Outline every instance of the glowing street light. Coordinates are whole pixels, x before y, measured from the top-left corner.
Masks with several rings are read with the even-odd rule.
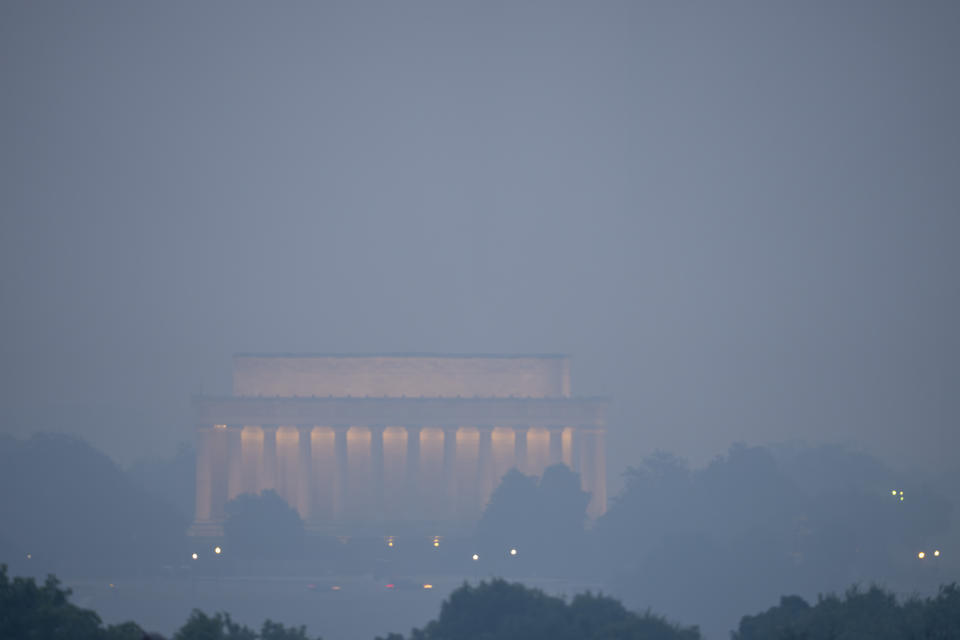
[[[195,551],[194,553],[192,553],[191,557],[193,560],[197,560],[198,559],[198,555]]]
[[[222,554],[222,550],[220,546],[216,546],[214,549],[214,553],[218,555]]]
[[[517,556],[518,552],[516,548],[511,548],[509,552],[509,555],[513,557]]]
[[[440,541],[441,537],[439,536],[434,536],[433,538],[433,542],[432,544],[434,548],[438,548],[440,545]]]
[[[941,552],[939,551],[941,550],[935,550],[933,555],[936,557],[939,557]]]
[[[922,551],[918,553],[918,558],[922,560],[922,558],[923,560],[926,556],[925,552]]]
[[[479,559],[479,555],[475,553],[472,556],[472,560],[474,561],[478,561]]]

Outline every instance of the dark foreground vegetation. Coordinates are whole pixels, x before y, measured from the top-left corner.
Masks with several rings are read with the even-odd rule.
[[[700,640],[700,629],[673,624],[649,611],[639,615],[626,609],[619,601],[603,595],[581,594],[568,601],[516,583],[495,579],[475,585],[464,584],[443,603],[438,618],[405,636],[394,632],[379,640]],[[733,640],[825,640],[869,638],[873,640],[946,640],[960,638],[960,589],[955,583],[941,587],[937,597],[899,601],[891,594],[875,586],[867,590],[850,589],[842,596],[821,596],[813,606],[798,596],[781,597],[780,604],[760,614],[743,616]],[[63,588],[53,575],[39,586],[33,578],[8,578],[6,565],[0,565],[0,639],[69,640],[164,640],[159,635],[149,633],[133,622],[105,626],[96,612],[70,603],[71,590]],[[174,633],[173,640],[310,640],[305,627],[288,627],[267,619],[258,631],[234,622],[228,613],[207,614],[195,609],[181,628]]]
[[[738,631],[732,635],[734,640],[823,640],[868,638],[872,640],[946,640],[960,638],[960,588],[954,583],[940,588],[938,596],[923,599],[913,598],[901,603],[891,594],[876,586],[865,590],[850,588],[843,597],[834,596],[820,597],[814,606],[797,596],[782,597],[779,605],[755,616],[745,616],[741,619]]]
[[[410,631],[409,640],[610,640],[618,639],[671,640],[697,640],[701,635],[696,627],[680,628],[649,612],[639,615],[629,611],[618,601],[602,595],[582,594],[576,596],[568,603],[563,599],[547,595],[538,590],[500,580],[494,580],[474,586],[465,585],[454,592],[442,605],[439,617],[422,628]],[[378,640],[406,640],[401,634],[391,634]]]

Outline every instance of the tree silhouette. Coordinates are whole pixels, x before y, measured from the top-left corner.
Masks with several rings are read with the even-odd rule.
[[[535,476],[527,476],[514,469],[507,473],[495,491],[477,527],[477,544],[488,559],[504,562],[509,549],[518,548],[523,567],[543,572],[572,571],[575,560],[583,558],[582,548],[585,544],[584,529],[589,494],[580,490],[580,477],[563,464],[547,467],[539,481]]]
[[[296,557],[302,551],[304,538],[304,524],[298,513],[274,491],[266,490],[259,494],[243,494],[226,504],[227,519],[224,524],[224,532],[225,542],[234,557],[249,560],[274,560]]]
[[[900,605],[893,594],[875,586],[863,591],[855,587],[848,590],[842,598],[834,595],[819,598],[813,607],[797,595],[782,597],[779,605],[759,614],[742,618],[732,640],[825,640],[839,638],[869,638],[873,640],[943,640],[960,637],[960,589],[955,583],[941,587],[937,596],[924,599],[910,599]]]
[[[26,554],[11,555],[9,551],[26,551],[33,556],[32,565],[50,571],[116,576],[142,569],[156,569],[182,555],[187,521],[171,506],[135,485],[111,459],[79,439],[62,435],[40,434],[26,440],[0,439],[0,504],[3,514],[3,537],[0,555],[19,560]]]
[[[280,623],[274,622],[268,619],[262,625],[259,633],[244,625],[234,622],[228,613],[216,613],[210,616],[195,608],[186,622],[174,635],[174,640],[310,640],[306,633],[306,626],[287,627]],[[321,640],[318,635],[317,640]]]
[[[588,594],[577,596],[569,605],[561,598],[549,596],[538,590],[500,580],[495,580],[474,586],[465,585],[454,591],[442,605],[439,617],[421,629],[413,629],[409,640],[535,640],[618,640],[622,638],[652,640],[696,640],[701,637],[696,628],[680,628],[650,614],[638,615],[628,611],[617,601],[607,597]],[[385,640],[403,640],[399,634],[390,634]]]
[[[46,640],[141,640],[147,636],[139,626],[131,622],[113,626],[104,627],[98,614],[92,610],[80,608],[68,601],[72,591],[60,587],[60,582],[51,574],[42,585],[37,585],[33,578],[16,577],[11,580],[7,574],[7,565],[0,565],[0,637],[5,639],[34,638]]]

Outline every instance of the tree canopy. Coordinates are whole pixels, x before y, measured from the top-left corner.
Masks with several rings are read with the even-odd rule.
[[[508,548],[519,548],[525,569],[532,568],[541,573],[568,572],[574,569],[578,558],[582,560],[585,541],[586,510],[590,495],[580,490],[580,476],[564,465],[558,464],[547,468],[539,480],[534,476],[527,476],[514,469],[508,472],[494,492],[477,526],[478,545],[487,557],[505,559]]]
[[[174,640],[310,640],[305,626],[293,627],[287,627],[280,623],[274,622],[268,619],[263,623],[259,632],[233,621],[230,615],[226,613],[216,613],[211,616],[195,608],[186,622],[174,635]],[[318,635],[317,640],[322,640]]]
[[[911,599],[899,604],[894,595],[876,586],[863,590],[851,588],[841,597],[833,595],[822,597],[812,606],[799,596],[783,596],[779,604],[765,612],[752,616],[743,616],[733,640],[832,640],[838,638],[881,640],[946,640],[960,637],[960,589],[955,583],[941,587],[937,596],[923,599]]]
[[[273,490],[267,490],[257,494],[242,494],[226,504],[227,518],[224,524],[224,535],[234,557],[251,560],[268,559],[280,559],[294,557],[302,548],[304,536],[304,524],[297,511]]]
[[[110,458],[79,439],[62,435],[40,434],[25,440],[0,437],[0,503],[3,507],[3,538],[0,542],[0,554],[16,568],[28,552],[32,555],[32,571],[40,570],[89,575],[114,575],[132,572],[142,567],[169,564],[182,554],[187,522],[175,508],[136,485]]]
[[[564,640],[699,640],[700,634],[696,627],[681,628],[649,613],[639,615],[627,610],[616,600],[600,595],[587,594],[575,596],[571,603],[517,583],[497,579],[475,585],[466,584],[454,591],[442,605],[439,617],[422,628],[411,630],[410,640]],[[402,640],[403,636],[391,633],[385,640]]]
[[[147,635],[136,623],[129,622],[118,625],[104,626],[98,614],[93,610],[81,608],[68,601],[72,591],[61,587],[57,578],[50,574],[41,586],[32,578],[17,577],[10,579],[7,573],[7,565],[0,565],[0,638],[59,640],[142,640]]]

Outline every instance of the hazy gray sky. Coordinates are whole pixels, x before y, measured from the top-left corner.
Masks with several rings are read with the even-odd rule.
[[[960,439],[958,255],[960,186],[960,5],[955,2],[561,3],[472,3],[0,3],[0,341],[0,431],[22,435],[40,429],[79,433],[123,462],[192,440],[189,395],[230,390],[230,355],[239,351],[347,351],[564,352],[574,355],[574,391],[615,397],[609,429],[611,475],[659,446],[702,461],[737,440],[760,442],[797,438],[853,442],[898,463],[951,464]]]

